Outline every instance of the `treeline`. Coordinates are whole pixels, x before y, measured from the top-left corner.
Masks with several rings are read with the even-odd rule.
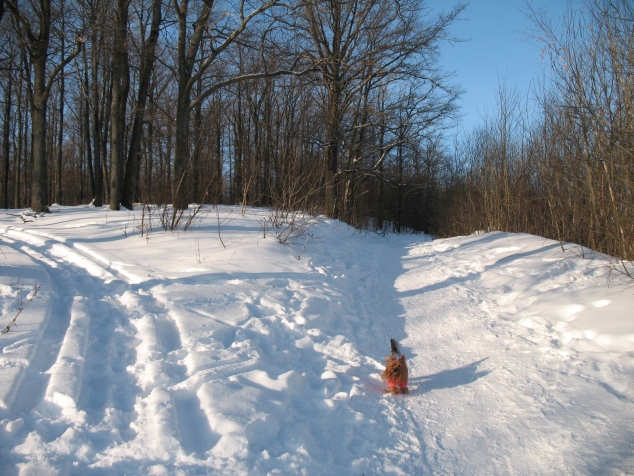
[[[173,204],[174,210],[185,210],[190,203],[236,203],[312,210],[359,225],[407,222],[408,227],[424,228],[426,219],[413,199],[429,193],[416,184],[426,182],[438,158],[439,134],[454,114],[458,92],[438,66],[438,46],[448,40],[447,29],[464,7],[437,14],[426,11],[421,0],[300,0],[296,2],[228,0],[184,0],[169,2],[158,0],[44,0],[33,3],[3,0],[0,92],[3,102],[2,207],[28,207],[41,212],[50,204],[107,203],[111,209],[131,208],[135,202]]]
[[[501,89],[497,114],[458,143],[444,181],[440,233],[446,235],[471,233],[475,230],[501,230],[530,233],[566,242],[577,243],[631,262],[634,257],[634,8],[628,0],[608,2],[594,2],[581,12],[569,12],[562,24],[550,21],[542,14],[533,14],[550,61],[548,87],[542,89],[538,111],[530,115],[524,113],[518,94]]]
[[[522,231],[584,245],[630,261],[634,259],[633,143],[634,13],[629,0],[596,0],[581,11],[570,11],[562,23],[550,22],[542,12],[531,13],[550,63],[537,110],[524,115],[517,93],[501,90],[498,112],[449,148],[443,134],[455,118],[459,89],[441,69],[437,48],[451,39],[447,30],[464,8],[460,5],[444,13],[429,12],[422,0],[300,0],[296,2],[231,0],[183,0],[174,3],[157,0],[41,0],[38,4],[0,0],[1,193],[0,206],[44,210],[48,204],[107,203],[111,209],[142,203],[173,204],[175,216],[190,203],[243,204],[322,213],[357,226],[378,230],[419,230],[443,236],[486,230]]]

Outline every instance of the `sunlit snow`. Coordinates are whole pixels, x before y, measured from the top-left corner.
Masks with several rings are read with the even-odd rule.
[[[139,210],[116,212],[88,207],[58,207],[59,212],[23,222],[16,211],[0,215],[0,327],[4,329],[23,307],[10,331],[0,337],[0,474],[145,475],[243,474],[374,475],[634,474],[634,281],[610,271],[608,259],[576,246],[525,234],[492,233],[438,240],[422,235],[380,235],[357,231],[337,221],[320,219],[292,244],[280,244],[273,228],[263,229],[269,210],[224,207],[203,209],[188,231],[164,232],[157,211],[146,235],[148,217]],[[410,395],[386,395],[380,376],[391,338],[399,340],[410,365]]]

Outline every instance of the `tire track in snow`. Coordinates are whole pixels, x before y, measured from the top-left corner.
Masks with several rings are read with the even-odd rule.
[[[92,450],[98,452],[104,451],[103,461],[108,461],[113,450],[119,455],[127,453],[129,457],[153,460],[171,460],[174,452],[183,446],[185,451],[203,453],[215,444],[207,436],[211,430],[204,425],[205,416],[195,392],[187,398],[174,399],[173,391],[168,389],[185,379],[183,366],[177,362],[182,355],[179,329],[166,312],[156,313],[163,305],[133,285],[142,281],[134,276],[112,267],[108,262],[85,246],[76,244],[72,248],[66,245],[66,240],[44,233],[12,228],[9,233],[13,239],[22,241],[31,254],[51,265],[61,261],[63,266],[79,268],[91,276],[80,278],[83,290],[93,289],[85,299],[99,318],[92,320],[94,338],[91,342],[91,352],[86,365],[86,378],[82,380],[83,369],[76,368],[74,373],[66,371],[66,379],[56,378],[46,391],[52,401],[69,407],[77,403],[78,387],[84,386],[79,411],[85,413],[84,419],[92,426],[112,435]],[[69,329],[73,337],[67,338],[65,348],[85,349],[86,333],[78,335],[78,326],[70,325]],[[83,299],[69,278],[66,286],[59,294],[72,294],[77,302]],[[72,364],[68,350],[52,366],[70,368]],[[66,382],[71,399],[65,399],[60,391],[60,382]],[[112,297],[112,290],[120,292],[127,288],[117,303]],[[188,430],[184,439],[178,429],[184,425]],[[136,299],[138,310],[128,304]],[[87,285],[86,279],[95,281],[93,286]],[[110,291],[98,292],[103,286]]]
[[[135,395],[139,392],[136,382],[127,376],[127,368],[134,353],[133,337],[126,317],[112,300],[111,295],[125,285],[99,263],[67,247],[64,242],[44,233],[33,233],[18,229],[9,229],[5,232],[15,241],[20,250],[42,263],[52,276],[53,286],[59,302],[54,305],[51,322],[52,331],[42,340],[41,352],[34,360],[42,377],[28,382],[40,382],[45,388],[20,388],[19,393],[28,397],[22,400],[21,410],[28,411],[33,408],[45,417],[40,426],[48,421],[49,433],[46,437],[54,439],[67,429],[86,424],[99,433],[109,436],[101,440],[101,446],[90,449],[98,452],[114,442],[131,439],[134,435],[131,424],[135,417],[133,405]],[[82,296],[80,289],[89,294]]]
[[[105,439],[102,447],[93,449],[98,452],[109,446],[102,461],[107,461],[112,454],[151,460],[173,460],[174,453],[182,447],[185,452],[202,454],[216,445],[220,437],[210,429],[209,411],[205,412],[198,393],[190,388],[184,393],[180,388],[198,378],[202,381],[194,386],[199,388],[214,379],[231,377],[254,368],[255,360],[242,360],[231,364],[232,359],[221,361],[209,370],[202,369],[205,374],[196,373],[193,380],[184,378],[182,366],[176,361],[185,360],[191,352],[182,350],[179,328],[166,311],[163,316],[154,312],[161,305],[153,298],[127,286],[127,291],[121,295],[120,303],[113,302],[109,293],[91,292],[90,301],[100,301],[98,313],[118,317],[119,324],[108,327],[97,321],[94,336],[108,336],[120,334],[118,339],[107,337],[100,342],[94,358],[90,360],[82,408],[87,414],[87,421],[96,427],[100,425],[115,431],[114,446]],[[112,289],[123,288],[114,280],[111,267],[106,268],[87,248],[74,246],[79,252],[66,246],[65,240],[43,233],[31,233],[15,229],[12,236],[25,240],[51,259],[64,262],[83,269]],[[109,369],[107,363],[123,360],[130,362],[127,368],[136,378],[137,389],[129,383],[122,385],[123,364]],[[139,342],[134,358],[127,348],[132,339],[129,322],[136,326],[135,338]],[[163,364],[171,365],[176,371],[167,376]],[[129,306],[126,301],[139,300],[138,306]],[[230,342],[225,337],[220,339],[226,347]],[[130,276],[119,276],[123,282]],[[236,332],[227,338],[232,342]],[[119,309],[121,303],[128,311]],[[183,426],[187,431],[178,431]]]
[[[51,370],[51,377],[46,392],[46,400],[53,402],[63,408],[76,407],[80,394],[84,371],[84,367],[89,338],[90,315],[87,311],[84,298],[80,296],[74,296],[70,311],[70,322],[65,334],[59,353]]]
[[[182,398],[172,389],[173,385],[187,378],[185,366],[180,362],[187,355],[182,345],[179,329],[170,316],[169,311],[148,292],[139,289],[126,291],[119,299],[122,305],[126,307],[128,316],[136,331],[135,337],[139,343],[136,347],[136,360],[128,369],[131,374],[135,375],[142,392],[137,396],[135,406],[137,417],[131,424],[137,431],[136,438],[120,447],[112,447],[109,452],[113,455],[127,454],[138,459],[173,461],[179,454],[181,458],[186,454],[206,451],[205,444],[204,419],[195,395]]]
[[[161,301],[170,306],[169,313],[180,330],[183,347],[189,352],[182,360],[187,362],[188,378],[172,386],[179,420],[188,420],[179,407],[196,415],[202,410],[207,421],[196,432],[206,440],[205,444],[194,445],[181,434],[182,446],[188,453],[193,450],[198,456],[209,446],[206,462],[218,470],[237,464],[236,457],[246,451],[255,466],[265,468],[291,464],[309,464],[305,459],[322,461],[332,455],[333,472],[350,465],[355,455],[367,447],[371,433],[357,424],[360,414],[353,412],[347,403],[358,387],[353,373],[325,371],[330,362],[337,366],[346,366],[351,343],[336,334],[315,332],[318,328],[329,329],[328,322],[338,322],[337,318],[330,319],[322,305],[344,296],[333,290],[318,291],[322,281],[303,277],[301,281],[279,278],[274,280],[213,281],[205,284],[199,280],[193,285],[175,284],[164,289],[152,288]],[[283,453],[301,441],[307,446],[297,447],[300,453],[285,457]],[[332,441],[328,448],[321,447],[316,441]],[[260,451],[267,451],[267,458],[257,460]],[[318,321],[311,313],[321,310]],[[345,303],[346,313],[351,309],[350,303]],[[333,431],[333,438],[323,436]],[[253,402],[245,406],[237,402]],[[232,289],[238,283],[238,292]]]
[[[106,302],[103,298],[120,282],[105,285],[103,279],[96,279],[95,275],[102,277],[106,274],[95,272],[96,268],[86,269],[85,263],[78,267],[76,258],[69,262],[64,259],[67,255],[43,240],[35,239],[27,234],[11,233],[12,247],[41,263],[51,277],[53,299],[49,324],[34,357],[29,376],[18,390],[18,401],[13,410],[23,412],[26,424],[20,434],[27,449],[33,441],[41,441],[41,448],[36,454],[16,448],[6,459],[14,464],[21,464],[30,471],[51,472],[54,468],[63,469],[67,463],[59,459],[55,445],[67,436],[85,440],[85,452],[90,453],[104,449],[113,440],[129,436],[129,424],[120,410],[109,412],[109,407],[126,410],[126,398],[116,394],[127,394],[124,378],[113,379],[112,375],[125,371],[125,366],[118,365],[129,347],[125,333],[117,333],[119,320],[106,305],[105,317],[101,312]],[[78,289],[86,290],[92,289],[104,291],[83,295]],[[98,434],[106,436],[93,438]]]
[[[243,327],[238,323],[224,322],[200,307],[199,301],[178,303],[183,297],[197,294],[186,288],[179,292],[179,299],[160,298],[169,306],[168,313],[180,335],[183,347],[181,359],[187,366],[186,378],[179,381],[173,381],[169,391],[174,393],[178,423],[183,430],[181,434],[181,445],[186,454],[194,454],[196,458],[207,458],[204,453],[213,452],[222,460],[232,451],[230,441],[233,436],[228,435],[225,427],[221,428],[217,427],[218,417],[215,398],[209,399],[209,389],[217,382],[231,380],[261,366],[255,354],[247,348],[232,347],[237,335]],[[223,303],[230,306],[238,301],[230,295]],[[157,287],[158,297],[163,292],[170,292],[169,286],[165,291]],[[176,288],[180,290],[184,285],[177,283]]]
[[[14,411],[27,412],[47,401],[58,405],[62,408],[75,407],[79,398],[88,338],[90,317],[80,296],[68,272],[49,259],[27,241],[20,245],[20,236],[13,233],[11,246],[18,251],[40,262],[51,278],[50,283],[53,293],[50,314],[50,319],[28,370],[29,378],[18,389]]]
[[[4,231],[6,235],[23,242],[39,252],[46,255],[54,261],[62,261],[72,266],[81,268],[91,275],[102,279],[106,284],[118,278],[128,284],[135,284],[141,282],[141,278],[124,270],[122,266],[112,263],[84,244],[75,242],[44,232],[11,226],[7,226]]]
[[[3,284],[11,290],[15,287],[17,296],[30,287],[33,279],[33,286],[41,285],[37,298],[24,310],[14,328],[3,336],[3,340],[12,342],[4,347],[0,362],[2,366],[3,380],[0,395],[0,409],[10,409],[15,412],[32,408],[41,400],[49,378],[45,373],[50,367],[51,360],[59,350],[67,322],[64,318],[64,313],[55,312],[63,306],[55,290],[56,281],[45,267],[30,268],[30,263],[37,263],[17,242],[3,235],[1,240],[15,253],[26,265],[26,275],[18,274],[10,268],[3,270]],[[5,309],[14,317],[18,311],[19,304],[16,302],[13,310]],[[29,337],[21,338],[22,330],[26,331]],[[23,295],[18,300],[23,304]]]
[[[107,467],[110,460],[130,459],[174,464],[192,454],[200,461],[209,451],[220,461],[231,461],[237,447],[268,449],[271,457],[280,456],[277,435],[266,440],[260,437],[276,430],[291,438],[299,436],[308,443],[309,457],[318,460],[333,456],[333,468],[349,467],[355,456],[378,444],[378,451],[395,467],[418,469],[426,451],[425,444],[410,433],[403,401],[391,397],[360,399],[354,397],[363,388],[371,396],[373,382],[354,374],[378,374],[383,356],[387,354],[389,337],[402,338],[404,332],[395,293],[385,293],[385,275],[401,257],[399,248],[377,246],[378,253],[369,257],[345,257],[328,270],[315,264],[315,277],[326,274],[325,288],[321,279],[277,280],[275,293],[269,295],[262,283],[254,282],[251,293],[243,302],[248,318],[229,325],[208,315],[205,323],[213,326],[208,341],[195,333],[190,314],[198,308],[182,309],[173,298],[164,300],[172,307],[167,309],[156,294],[161,285],[135,286],[111,269],[84,249],[74,250],[49,235],[42,237],[20,235],[51,260],[60,260],[86,271],[75,278],[85,292],[91,315],[92,350],[88,358],[80,411],[85,411],[88,426],[103,432],[103,440],[90,450],[101,453],[96,467]],[[258,416],[245,407],[240,415],[231,416],[230,408],[218,404],[227,385],[235,387],[233,397],[256,401],[281,399],[287,413],[283,416],[271,407],[268,416]],[[292,373],[279,379],[293,358],[303,361],[303,368],[316,373],[308,378]],[[310,386],[299,401],[292,396],[291,388]],[[314,441],[338,441],[330,448],[320,448]],[[273,343],[285,352],[291,350],[287,357],[276,352]],[[405,447],[406,453],[393,452],[393,446]],[[390,434],[389,443],[375,435]],[[319,321],[310,322],[312,313],[319,315]],[[204,354],[214,356],[215,361],[205,361]],[[367,356],[356,361],[359,349]],[[362,415],[371,415],[368,421],[359,422]],[[231,294],[230,300],[244,298]],[[335,431],[335,440],[326,434]],[[295,305],[285,309],[294,299]]]

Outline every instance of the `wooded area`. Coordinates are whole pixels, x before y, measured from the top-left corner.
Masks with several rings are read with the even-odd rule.
[[[447,31],[465,7],[461,4],[445,12],[429,12],[423,0],[302,0],[295,2],[243,0],[40,0],[36,2],[0,0],[1,207],[43,210],[52,203],[133,208],[135,203],[173,204],[174,214],[194,203],[254,205],[321,213],[370,230],[419,230],[443,236],[486,230],[524,231],[563,241],[570,241],[634,261],[633,165],[634,11],[628,0],[596,1],[582,12],[571,12],[562,23],[548,22],[544,14],[532,13],[550,61],[550,83],[540,90],[541,106],[535,114],[523,115],[517,94],[501,88],[498,114],[448,148],[444,133],[455,121],[460,90],[443,70],[438,57],[439,45],[452,40]]]
[[[474,230],[499,230],[527,232],[565,242],[577,243],[631,262],[634,257],[634,8],[630,2],[625,1],[595,2],[581,12],[571,12],[559,23],[550,20],[543,14],[533,12],[533,18],[545,47],[544,53],[550,60],[550,84],[541,89],[539,109],[531,118],[524,112],[518,94],[501,88],[497,114],[457,145],[445,183],[441,230],[445,235],[470,233]]]

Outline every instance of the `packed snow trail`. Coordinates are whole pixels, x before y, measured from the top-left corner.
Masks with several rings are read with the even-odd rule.
[[[406,262],[407,271],[395,283],[406,301],[406,344],[416,351],[410,367],[422,399],[405,401],[413,420],[422,421],[433,472],[460,474],[630,474],[634,468],[633,361],[634,323],[631,318],[632,288],[606,287],[598,294],[598,284],[606,285],[605,268],[598,260],[580,259],[577,246],[562,254],[559,244],[533,236],[495,233],[489,235],[441,240],[412,248]]]
[[[570,244],[563,253],[559,244],[529,235],[496,233],[433,241],[423,236],[382,236],[358,232],[338,222],[322,219],[297,246],[278,244],[271,229],[265,239],[267,211],[226,207],[201,213],[188,232],[164,233],[156,210],[153,224],[138,211],[110,212],[104,209],[69,207],[26,224],[12,214],[1,217],[0,298],[2,328],[11,320],[28,292],[38,283],[42,286],[9,333],[0,335],[0,474],[344,474],[634,474],[634,321],[631,316],[634,292],[625,279],[606,284],[606,261]],[[391,337],[399,340],[410,361],[410,396],[385,396],[380,375]]]

